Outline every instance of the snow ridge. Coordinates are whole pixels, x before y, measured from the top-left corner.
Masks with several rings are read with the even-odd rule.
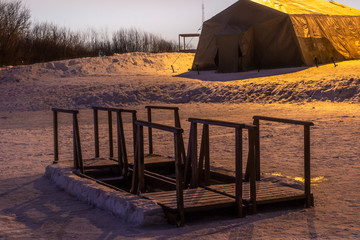
[[[113,56],[77,59],[35,64],[27,66],[5,67],[0,69],[0,111],[26,111],[47,110],[51,107],[86,108],[94,105],[109,106],[120,106],[132,104],[155,103],[188,103],[192,102],[209,103],[241,103],[245,102],[258,103],[294,103],[322,101],[360,103],[360,60],[341,62],[336,68],[333,64],[323,65],[319,67],[277,69],[256,71],[241,73],[221,74],[214,71],[187,72],[191,66],[194,55],[190,53],[163,53],[159,54],[141,53],[128,53]],[[171,70],[172,65],[176,73]]]

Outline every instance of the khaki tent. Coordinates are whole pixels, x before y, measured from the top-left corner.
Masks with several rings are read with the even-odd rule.
[[[205,70],[216,69],[220,72],[234,72],[260,68],[272,68],[298,66],[304,65],[308,66],[335,61],[360,58],[360,11],[331,1],[319,0],[240,0],[204,23],[193,65],[193,69]]]

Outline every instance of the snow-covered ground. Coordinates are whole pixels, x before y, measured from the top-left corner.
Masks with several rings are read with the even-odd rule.
[[[88,239],[165,238],[234,239],[360,239],[360,194],[357,188],[360,183],[360,168],[358,163],[360,154],[360,61],[340,62],[336,68],[332,65],[324,65],[319,67],[256,71],[247,73],[216,74],[212,71],[204,72],[186,72],[191,66],[192,54],[149,54],[138,53],[99,58],[78,59],[0,69],[0,239],[28,238],[59,239],[79,238]],[[93,132],[91,111],[85,108],[94,105],[122,106],[139,110],[139,119],[145,119],[144,105],[149,104],[169,104],[179,106],[186,142],[189,129],[188,117],[202,117],[249,123],[253,115],[262,115],[312,121],[316,124],[312,129],[312,188],[315,198],[315,207],[310,209],[289,209],[263,212],[240,219],[217,215],[196,219],[188,219],[184,228],[167,225],[139,228],[124,223],[120,218],[81,202],[57,188],[43,176],[45,167],[53,161],[52,122],[50,107],[81,108],[80,117],[81,136],[85,158],[93,155]],[[303,177],[302,162],[302,128],[275,124],[264,124],[262,130],[262,173],[292,181]],[[213,127],[211,131],[211,166],[233,170],[234,166],[233,132]],[[61,159],[71,158],[72,145],[69,118],[60,117],[61,139]],[[171,155],[171,137],[154,132],[155,152]],[[172,125],[172,115],[160,111],[154,121]],[[100,126],[105,136],[106,123],[102,121]],[[107,137],[103,136],[101,140],[104,145]],[[103,145],[102,152],[106,154],[107,148]],[[130,134],[130,128],[126,128],[126,133]],[[171,64],[176,72],[172,73]]]

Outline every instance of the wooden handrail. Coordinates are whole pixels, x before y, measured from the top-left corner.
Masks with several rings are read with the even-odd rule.
[[[91,108],[95,110],[106,111],[110,111],[115,112],[122,111],[122,109],[120,108],[102,107],[98,106],[94,106]]]
[[[73,114],[77,114],[80,112],[77,110],[61,109],[59,108],[52,108],[52,111],[57,112],[68,113]]]
[[[120,108],[104,107],[97,106],[93,106],[92,109],[103,111],[121,112],[134,113],[138,112],[135,110],[124,109]]]
[[[145,108],[150,109],[156,109],[171,110],[179,110],[179,108],[177,107],[161,106],[155,106],[151,105],[153,106],[145,106]]]
[[[208,124],[213,125],[225,127],[235,128],[239,128],[252,129],[256,127],[253,125],[238,123],[224,121],[218,120],[214,120],[195,118],[189,118],[188,121],[194,123]]]
[[[314,126],[314,124],[313,122],[305,121],[301,121],[288,119],[280,118],[269,117],[261,116],[253,116],[254,121],[255,120],[259,119],[258,120],[272,121],[274,122],[285,123],[299,125],[310,126]]]
[[[175,127],[165,125],[149,122],[141,121],[139,120],[135,122],[135,125],[143,126],[156,129],[162,130],[175,133],[183,133],[183,129]]]

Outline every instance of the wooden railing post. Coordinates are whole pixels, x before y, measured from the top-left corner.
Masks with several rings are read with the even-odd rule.
[[[198,164],[198,180],[200,185],[202,185],[204,182],[204,171],[203,166],[204,168],[205,149],[206,136],[205,129],[205,125],[203,125],[202,137],[201,138],[200,150]]]
[[[208,124],[204,124],[203,126],[205,138],[204,149],[205,165],[205,169],[204,176],[205,184],[207,187],[210,183],[210,157],[209,140],[209,126]]]
[[[74,134],[75,139],[74,137],[76,156],[77,164],[77,168],[80,169],[81,173],[84,174],[84,170],[82,157],[82,153],[80,139],[80,135],[79,126],[78,122],[77,113],[73,113]]]
[[[249,156],[248,163],[250,163],[250,200],[252,205],[251,214],[255,214],[257,210],[256,197],[256,181],[258,176],[257,175],[256,161],[255,152],[255,143],[257,128],[253,129],[248,129],[248,133],[249,139],[248,137],[249,145]]]
[[[136,141],[135,146],[134,159],[134,163],[132,177],[132,182],[131,186],[130,193],[135,194],[137,194],[138,184],[139,179],[138,172],[139,174],[138,167],[138,141]],[[136,136],[137,134],[137,128],[141,126],[136,126]]]
[[[187,153],[185,163],[184,183],[184,186],[187,187],[189,186],[192,174],[191,168],[192,162],[192,142],[194,137],[193,136],[194,133],[193,130],[194,125],[192,124],[191,124],[189,137]]]
[[[138,193],[140,193],[145,192],[145,188],[144,171],[145,167],[144,166],[144,141],[143,130],[143,126],[138,126],[137,131],[137,138],[138,156],[138,180],[139,178],[138,185]]]
[[[149,148],[149,155],[153,154],[153,145],[152,132],[152,128],[148,128]],[[148,118],[148,122],[152,122],[151,110],[150,106],[148,109],[147,107]]]
[[[124,149],[125,146],[124,145],[125,143],[123,137],[124,137],[122,117],[121,116],[121,112],[119,109],[117,112],[116,110],[117,120],[117,149],[118,147],[117,155],[119,163],[119,167],[121,171],[125,170],[125,159],[123,159],[123,155],[125,158],[126,154],[126,148]]]
[[[109,155],[111,159],[113,156],[113,138],[112,121],[112,111],[108,110],[108,124],[109,140]]]
[[[97,109],[93,109],[94,125],[94,138],[95,144],[94,142],[95,150],[95,158],[99,158],[100,154],[99,145],[99,130],[98,115],[98,111]]]
[[[191,127],[193,131],[193,137],[191,143],[191,165],[192,173],[191,184],[191,188],[199,187],[198,186],[198,175],[197,167],[198,169],[197,162],[197,123],[193,123],[192,121],[191,126]]]
[[[52,163],[57,163],[59,159],[59,155],[58,140],[58,122],[57,111],[53,110],[53,122],[54,138],[54,162]]]
[[[136,135],[137,137],[136,131],[136,127],[135,122],[137,121],[137,117],[136,112],[137,111],[132,112],[132,119],[133,135],[133,147],[134,155],[135,157],[136,147]],[[134,160],[135,162],[135,159]]]
[[[79,169],[79,165],[77,144],[76,128],[75,119],[75,115],[74,113],[72,117],[73,123],[73,154],[74,164],[73,164],[75,169]]]
[[[310,126],[306,125],[304,127],[304,165],[305,189],[306,203],[306,207],[311,207],[312,203],[311,202],[311,182],[310,163]]]
[[[261,164],[260,161],[260,124],[259,119],[254,119],[253,125],[257,126],[256,127],[254,139],[255,151],[255,160],[256,176],[256,180],[259,181],[260,181]]]
[[[175,127],[180,128],[181,128],[181,126],[179,114],[179,109],[177,108],[175,108],[174,111]]]
[[[240,128],[236,128],[235,133],[235,143],[236,151],[235,149],[236,154],[235,158],[236,166],[236,202],[237,216],[242,218],[243,214],[242,203],[242,129]]]
[[[175,151],[176,181],[176,186],[177,206],[178,212],[180,220],[180,224],[178,225],[183,226],[184,224],[184,210],[183,191],[184,185],[183,174],[183,170],[181,158],[182,158],[181,147],[182,149],[181,145],[182,143],[180,134],[178,132],[174,133]]]

